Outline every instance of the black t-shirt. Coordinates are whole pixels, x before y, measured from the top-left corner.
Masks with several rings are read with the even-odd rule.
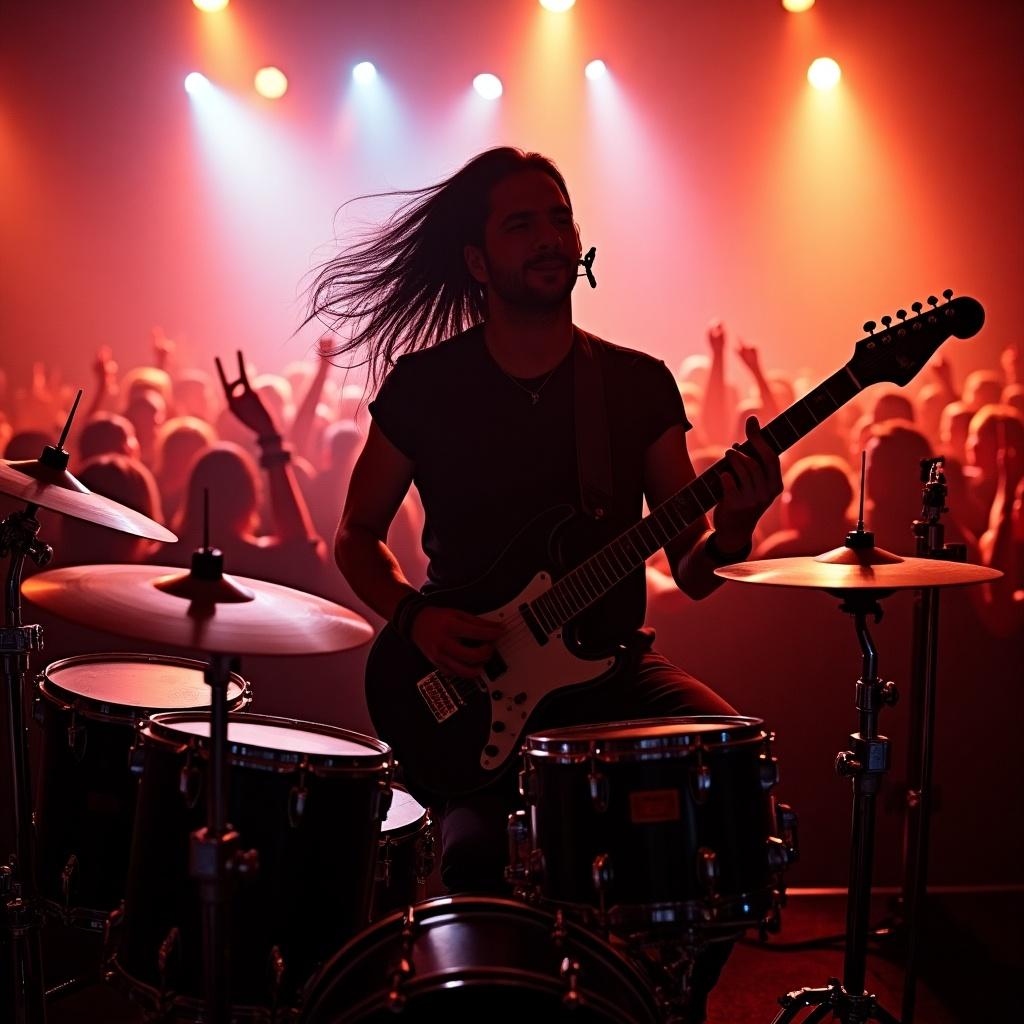
[[[399,357],[369,408],[382,433],[414,463],[414,478],[426,514],[423,543],[429,561],[427,590],[471,584],[489,571],[513,538],[539,514],[558,504],[580,506],[574,410],[574,348],[547,378],[521,382],[540,394],[538,401],[500,369],[485,346],[482,325],[432,347]],[[574,524],[569,531],[578,542],[569,560],[573,564],[641,518],[643,461],[646,449],[673,425],[689,428],[676,382],[664,363],[643,353],[591,338],[598,351],[605,386],[614,491],[613,514],[596,529],[593,524]],[[645,593],[641,571],[620,584],[602,619],[620,639],[643,623]],[[557,566],[537,565],[557,572]]]

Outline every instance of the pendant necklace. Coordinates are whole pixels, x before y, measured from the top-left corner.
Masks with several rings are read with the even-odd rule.
[[[531,397],[531,404],[534,406],[538,404],[540,397],[540,393],[550,380],[558,368],[557,365],[545,375],[540,385],[535,388],[528,387],[519,379],[509,374],[500,367],[495,360],[495,364],[505,377]]]

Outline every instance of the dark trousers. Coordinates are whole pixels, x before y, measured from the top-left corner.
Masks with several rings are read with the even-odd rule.
[[[531,724],[531,731],[604,722],[619,722],[631,719],[697,715],[737,715],[736,710],[702,682],[669,662],[665,657],[643,645],[631,657],[630,664],[613,680],[590,690],[553,696]],[[449,892],[469,892],[496,895],[509,895],[503,872],[508,862],[507,815],[524,806],[516,787],[516,773],[512,769],[488,789],[447,801],[441,813],[442,857],[441,878]],[[694,993],[693,1020],[702,1021],[704,1002],[731,950],[731,942],[714,943],[696,959],[693,981]]]

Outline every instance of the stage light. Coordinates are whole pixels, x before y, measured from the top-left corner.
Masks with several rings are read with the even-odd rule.
[[[211,87],[209,80],[199,72],[192,72],[186,76],[184,83],[185,90],[191,95],[196,95],[208,91]]]
[[[549,11],[556,13],[561,13],[567,11],[574,6],[576,0],[539,0],[542,7]]]
[[[806,11],[813,7],[815,0],[782,0],[782,5],[787,12],[794,13],[801,13]]]
[[[205,13],[213,13],[221,11],[227,7],[229,0],[193,0],[193,5],[199,10]]]
[[[589,62],[585,68],[585,74],[588,79],[592,80],[596,80],[603,77],[607,74],[607,68],[603,60],[596,59]]]
[[[833,58],[822,57],[813,61],[808,70],[807,77],[811,85],[817,89],[824,91],[834,88],[841,79],[841,71],[839,66]]]
[[[476,75],[473,81],[473,86],[479,95],[486,99],[495,100],[501,96],[503,92],[503,86],[501,80],[495,75],[488,73],[484,73]]]
[[[377,70],[372,62],[364,61],[356,65],[353,69],[353,77],[357,83],[365,85],[374,81],[377,76]]]
[[[258,94],[269,99],[277,99],[283,96],[288,88],[288,79],[277,67],[269,66],[258,70],[254,77],[254,86]]]

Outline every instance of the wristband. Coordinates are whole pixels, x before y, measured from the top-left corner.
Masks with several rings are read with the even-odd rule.
[[[411,642],[411,631],[414,619],[423,608],[429,603],[427,598],[417,591],[411,591],[400,599],[394,610],[390,622],[398,634],[405,640]]]
[[[257,441],[261,448],[280,449],[283,445],[283,439],[281,434],[277,433],[258,436]]]
[[[263,468],[268,469],[274,466],[288,464],[291,460],[291,452],[282,447],[276,450],[266,451],[262,452],[259,459],[260,464]]]
[[[746,560],[752,551],[752,540],[748,541],[740,551],[730,552],[724,552],[718,546],[716,539],[717,534],[714,530],[708,536],[704,546],[704,551],[708,558],[717,566],[723,566]]]

